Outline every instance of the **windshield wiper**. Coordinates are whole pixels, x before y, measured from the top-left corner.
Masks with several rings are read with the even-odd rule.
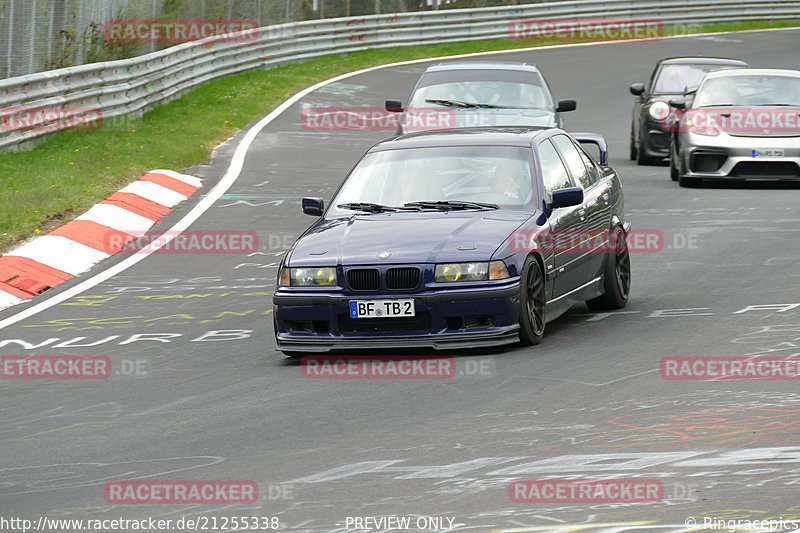
[[[440,209],[448,210],[461,209],[498,209],[499,205],[488,203],[464,201],[417,201],[415,202],[404,203],[404,207],[414,207]]]
[[[399,208],[375,203],[361,202],[353,202],[349,203],[345,203],[337,205],[337,208],[344,209],[378,213],[379,212],[394,212],[399,210]]]
[[[759,104],[756,104],[756,106],[761,107],[769,107],[773,106],[778,107],[782,106],[787,107],[800,107],[800,104],[782,103],[763,103]]]
[[[454,100],[438,99],[426,99],[425,102],[430,103],[442,105],[447,107],[470,108],[501,108],[504,106],[498,106],[491,104],[472,103]]]

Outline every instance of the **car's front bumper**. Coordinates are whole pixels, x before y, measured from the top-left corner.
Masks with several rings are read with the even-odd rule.
[[[734,136],[723,133],[716,136],[700,135],[693,133],[681,133],[681,154],[684,173],[684,177],[694,178],[741,180],[800,180],[800,137],[756,137]],[[776,150],[783,150],[783,157],[754,157],[753,150]]]
[[[663,131],[663,125],[647,118],[643,118],[640,126],[642,132],[639,149],[645,157],[651,159],[661,159],[669,157],[670,141],[670,133]]]
[[[280,350],[290,352],[322,352],[336,350],[399,348],[420,348],[451,349],[501,345],[517,342],[519,329],[519,279],[509,283],[465,289],[438,289],[419,292],[363,295],[283,290],[277,290],[273,298],[277,345]],[[349,301],[370,299],[413,299],[415,303],[415,318],[350,318]]]

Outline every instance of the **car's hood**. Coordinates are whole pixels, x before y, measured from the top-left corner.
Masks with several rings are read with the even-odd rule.
[[[719,106],[721,107],[709,107],[693,108],[688,111],[686,119],[690,119],[690,123],[698,127],[714,130],[738,137],[800,137],[800,107],[778,106],[761,106],[739,107]]]
[[[348,217],[321,220],[313,226],[298,240],[290,256],[288,266],[317,266],[339,264],[352,265],[413,263],[489,260],[495,251],[532,213],[509,210],[473,211],[469,211],[356,214]],[[380,260],[378,255],[385,256],[387,252],[392,255]]]
[[[442,116],[446,117],[436,123],[436,129],[443,129],[448,126],[454,128],[505,126],[532,126],[553,127],[558,125],[555,111],[543,109],[452,109]],[[431,130],[430,123],[412,117],[407,119],[404,128],[404,132],[409,133],[413,132]]]

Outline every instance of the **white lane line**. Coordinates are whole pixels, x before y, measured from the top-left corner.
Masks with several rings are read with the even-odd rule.
[[[88,290],[136,264],[181,233],[207,210],[229,189],[240,175],[246,155],[256,136],[269,124],[290,107],[312,92],[333,83],[359,75],[382,69],[427,62],[459,58],[501,54],[520,53],[532,51],[607,45],[646,41],[651,39],[633,39],[621,41],[610,41],[541,46],[510,50],[501,50],[417,59],[370,67],[341,75],[320,82],[300,91],[285,101],[259,121],[247,132],[235,151],[229,166],[219,183],[188,213],[169,230],[164,238],[147,246],[128,258],[102,272],[71,288],[36,304],[18,313],[0,321],[0,330],[46,310]],[[666,39],[699,37],[699,36],[757,32],[795,30],[799,27],[761,30],[747,30],[740,32],[720,32],[666,37]]]

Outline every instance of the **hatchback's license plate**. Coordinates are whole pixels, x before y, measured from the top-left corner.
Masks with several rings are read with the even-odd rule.
[[[403,299],[401,300],[353,300],[349,301],[351,318],[374,318],[411,317],[415,316],[415,308],[413,299]]]
[[[784,157],[784,149],[754,149],[750,151],[753,158],[780,158]]]

